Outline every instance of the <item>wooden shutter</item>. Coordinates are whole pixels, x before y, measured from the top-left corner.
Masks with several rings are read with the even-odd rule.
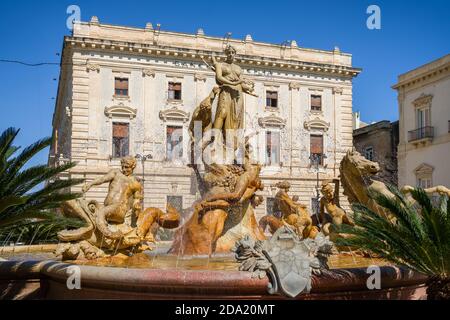
[[[266,95],[268,99],[278,99],[278,92],[274,91],[267,91]]]
[[[319,95],[311,95],[311,108],[315,110],[320,110],[322,106],[321,96]]]
[[[323,136],[319,135],[311,135],[310,138],[310,153],[313,154],[322,154],[323,152]]]
[[[180,91],[181,89],[181,83],[176,83],[170,82],[169,85],[169,90],[174,91]]]
[[[124,78],[115,78],[115,89],[118,90],[128,90],[128,79]]]
[[[129,124],[125,123],[113,123],[113,137],[122,138],[127,138],[129,135]]]

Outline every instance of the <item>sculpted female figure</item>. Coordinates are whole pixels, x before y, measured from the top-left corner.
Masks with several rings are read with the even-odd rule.
[[[244,112],[243,93],[247,93],[255,96],[253,92],[254,88],[254,84],[250,81],[242,79],[242,69],[236,64],[234,62],[236,51],[232,46],[228,45],[224,51],[227,57],[225,63],[219,63],[212,55],[213,69],[216,74],[216,81],[220,88],[219,96],[215,119],[212,128],[221,130],[224,138],[226,138],[226,130],[231,129],[235,130],[243,128],[244,116],[243,118]]]

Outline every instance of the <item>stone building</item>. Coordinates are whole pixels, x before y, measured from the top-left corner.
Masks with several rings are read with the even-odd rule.
[[[315,195],[316,173],[309,160],[311,152],[323,155],[320,167],[320,179],[337,178],[340,160],[348,149],[352,147],[352,80],[361,70],[352,66],[352,56],[337,49],[330,51],[301,48],[293,41],[287,45],[276,45],[254,41],[249,34],[244,40],[206,36],[201,28],[195,35],[160,30],[149,23],[143,28],[116,26],[101,23],[94,16],[90,22],[76,22],[72,34],[64,38],[58,93],[53,120],[54,142],[50,150],[49,163],[71,160],[79,163],[68,174],[90,180],[106,172],[109,167],[119,167],[119,157],[126,155],[151,155],[151,159],[138,163],[135,173],[139,178],[144,175],[145,194],[144,205],[164,208],[167,202],[187,209],[198,196],[193,171],[187,165],[189,120],[195,107],[208,95],[215,84],[215,76],[205,63],[212,54],[223,62],[225,45],[230,44],[237,49],[236,63],[242,67],[245,77],[255,82],[255,91],[258,97],[245,96],[245,129],[257,132],[254,148],[264,163],[262,175],[266,187],[263,193],[267,201],[256,210],[259,215],[271,210],[272,198],[276,192],[275,183],[285,179],[291,182],[291,194],[298,195],[301,201],[309,205]],[[102,200],[108,188],[92,188],[85,197]]]
[[[374,161],[380,164],[380,171],[377,176],[377,179],[386,183],[397,185],[397,148],[399,140],[399,126],[398,121],[394,122],[386,121],[382,121],[361,127],[353,131],[353,138],[355,149],[369,160]]]
[[[392,87],[398,92],[399,116],[399,125],[400,129],[398,152],[398,178],[400,186],[407,185],[426,187],[441,185],[450,186],[450,166],[449,162],[450,156],[450,54],[399,76],[397,84]]]

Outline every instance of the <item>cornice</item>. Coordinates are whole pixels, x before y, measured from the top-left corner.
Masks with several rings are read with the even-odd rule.
[[[65,37],[66,47],[74,50],[93,50],[107,52],[115,52],[123,54],[129,54],[184,60],[191,60],[201,61],[214,54],[218,61],[225,60],[225,55],[221,52],[211,50],[189,49],[151,44],[138,43],[119,41],[77,37]],[[326,64],[318,62],[314,63],[290,59],[282,59],[270,58],[245,54],[237,54],[236,61],[240,66],[247,67],[254,67],[272,69],[288,70],[292,72],[306,72],[316,74],[325,74],[329,76],[337,77],[352,78],[357,76],[362,69],[335,64]]]

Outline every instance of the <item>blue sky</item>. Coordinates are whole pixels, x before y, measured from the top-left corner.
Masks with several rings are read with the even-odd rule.
[[[363,121],[394,120],[398,118],[396,94],[390,87],[395,83],[398,75],[444,55],[450,53],[450,0],[424,1],[402,1],[398,0],[380,1],[350,0],[338,1],[312,0],[283,1],[141,1],[134,0],[120,1],[62,1],[3,1],[0,13],[0,35],[2,42],[0,49],[0,59],[20,60],[32,63],[43,62],[60,62],[56,54],[61,52],[63,36],[71,33],[66,27],[67,7],[73,3],[81,7],[81,20],[88,21],[92,15],[97,15],[102,23],[144,27],[147,22],[160,23],[163,30],[194,33],[201,26],[207,35],[222,36],[227,32],[232,32],[232,37],[241,39],[250,33],[254,40],[280,44],[287,40],[295,40],[302,47],[330,50],[337,46],[343,51],[353,54],[353,65],[364,70],[354,81],[354,110],[361,111]],[[1,105],[0,130],[10,126],[23,128],[17,143],[24,146],[40,138],[51,134],[51,122],[56,92],[59,66],[27,67],[15,64],[0,63],[1,84],[0,89]],[[369,30],[366,26],[366,8],[373,3],[381,8],[381,30]],[[47,155],[44,151],[32,162],[45,162]]]

